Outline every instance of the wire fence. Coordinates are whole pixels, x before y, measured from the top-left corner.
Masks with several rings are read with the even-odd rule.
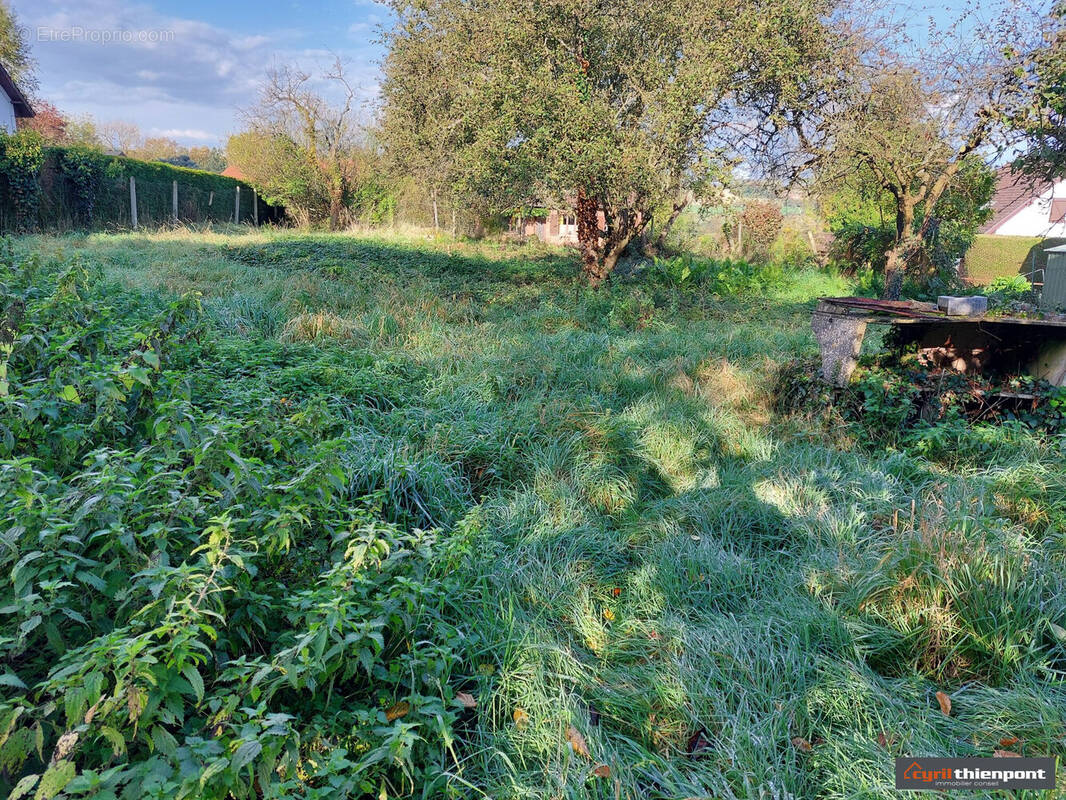
[[[179,179],[155,180],[126,175],[104,175],[94,182],[91,192],[79,191],[79,187],[60,170],[45,164],[39,175],[40,192],[37,212],[27,225],[25,209],[20,209],[11,192],[0,186],[0,231],[7,233],[30,227],[44,231],[67,231],[81,229],[108,229],[151,228],[177,224],[232,223],[257,225],[281,221],[284,210],[266,204],[252,187],[232,181],[221,182],[218,190],[192,185]]]

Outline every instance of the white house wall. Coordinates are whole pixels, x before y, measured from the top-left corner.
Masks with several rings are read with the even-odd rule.
[[[1049,221],[1052,198],[1066,198],[1066,181],[1060,181],[1018,212],[1009,218],[993,231],[996,235],[1042,237],[1066,237],[1066,221],[1061,221],[1053,224]]]
[[[3,90],[0,90],[0,128],[9,133],[14,133],[16,129],[16,121],[14,107],[12,101]]]

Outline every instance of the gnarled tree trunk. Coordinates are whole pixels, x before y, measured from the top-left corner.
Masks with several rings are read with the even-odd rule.
[[[598,286],[607,276],[608,272],[604,272],[601,260],[601,233],[598,220],[599,203],[596,198],[590,196],[583,190],[579,190],[576,201],[577,230],[579,247],[584,273],[591,286]]]
[[[909,234],[897,242],[892,249],[888,252],[885,270],[885,285],[881,298],[887,300],[900,300],[904,280],[909,271],[913,271],[915,265],[919,262],[922,250],[922,242],[920,237]]]
[[[628,207],[616,208],[600,202],[583,191],[578,191],[576,210],[578,228],[578,240],[584,273],[590,285],[596,287],[610,276],[629,244],[644,229],[647,219],[642,212]],[[599,216],[602,211],[604,218],[604,227],[600,227]]]

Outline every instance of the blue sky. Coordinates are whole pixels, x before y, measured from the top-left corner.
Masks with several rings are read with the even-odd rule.
[[[186,144],[220,144],[241,126],[236,110],[254,102],[256,87],[272,63],[296,63],[312,71],[330,64],[335,53],[347,61],[350,76],[366,101],[376,96],[381,49],[374,43],[378,25],[388,19],[388,9],[370,0],[283,0],[276,2],[241,0],[205,0],[126,2],[119,0],[12,0],[16,16],[29,33],[32,49],[38,62],[39,96],[73,115],[90,114],[100,121],[121,120],[136,123],[148,135],[167,135]]]
[[[256,87],[272,63],[294,63],[312,71],[327,65],[336,53],[347,61],[349,74],[367,102],[376,97],[381,49],[374,43],[379,25],[388,21],[388,8],[369,0],[255,0],[144,0],[136,2],[117,0],[12,0],[16,15],[29,32],[33,51],[38,61],[39,96],[72,115],[90,114],[100,121],[121,120],[136,123],[148,135],[165,135],[187,144],[223,144],[227,136],[241,127],[237,110],[254,102]],[[930,15],[944,17],[946,8],[961,8],[965,0],[950,0],[928,5],[897,5],[914,24],[922,27]]]

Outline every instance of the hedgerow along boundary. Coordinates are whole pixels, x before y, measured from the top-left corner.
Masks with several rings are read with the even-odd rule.
[[[80,229],[105,229],[164,226],[170,224],[223,222],[260,225],[281,220],[284,210],[266,203],[248,183],[209,172],[105,154],[91,148],[46,146],[28,131],[14,135],[0,137],[0,232],[61,231]]]

